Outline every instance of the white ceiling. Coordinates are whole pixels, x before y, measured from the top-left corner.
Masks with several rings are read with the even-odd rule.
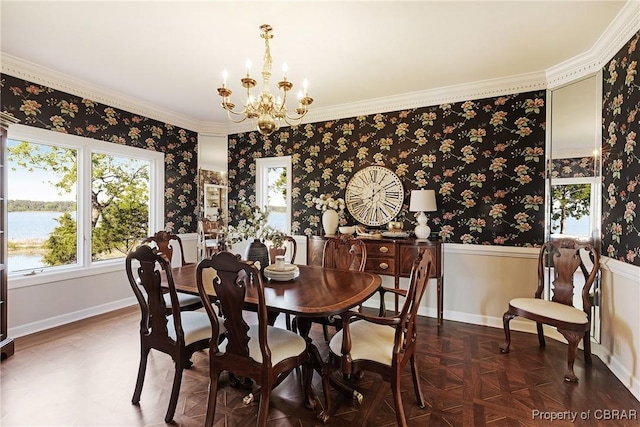
[[[245,61],[251,59],[254,79],[260,80],[264,42],[259,36],[259,25],[266,23],[273,27],[274,39],[270,42],[273,61],[272,91],[280,78],[282,61],[288,64],[287,78],[294,83],[294,94],[304,78],[309,80],[309,95],[315,99],[312,109],[322,111],[384,99],[488,80],[541,73],[591,51],[627,2],[614,0],[602,1],[306,1],[120,1],[1,1],[1,48],[4,61],[27,61],[116,96],[201,124],[227,124],[216,89],[221,83],[224,68],[229,72],[228,86],[234,91],[233,101],[239,106],[244,100],[238,79],[245,73]]]

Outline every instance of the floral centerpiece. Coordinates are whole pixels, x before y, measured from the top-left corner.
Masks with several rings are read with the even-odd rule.
[[[323,194],[314,198],[313,201],[317,209],[323,212],[322,219],[322,223],[325,235],[335,235],[339,222],[339,217],[343,212],[345,208],[345,201],[341,198],[335,198],[331,195]]]
[[[343,198],[333,198],[331,195],[323,194],[319,196],[312,199],[316,208],[323,212],[330,209],[333,210],[338,211],[341,213],[345,210],[345,202]]]
[[[240,219],[236,226],[230,225],[227,228],[227,232],[226,243],[231,244],[251,239],[263,240],[270,231],[270,227],[267,222],[268,217],[268,213],[267,209],[262,209],[254,205],[249,204],[244,198],[240,198],[237,205],[238,215]]]
[[[268,225],[268,220],[269,212],[267,208],[262,209],[247,202],[244,198],[240,198],[237,206],[239,221],[236,226],[230,225],[227,228],[227,233],[226,242],[231,249],[232,244],[252,239],[254,240],[246,249],[245,259],[260,262],[261,270],[269,264],[269,250],[263,241],[270,241],[274,246],[279,242],[281,246],[284,235],[285,234]]]

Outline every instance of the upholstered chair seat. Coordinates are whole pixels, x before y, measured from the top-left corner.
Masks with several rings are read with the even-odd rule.
[[[550,323],[557,321],[568,323],[582,324],[586,324],[589,320],[586,314],[583,310],[570,306],[552,301],[533,298],[515,298],[510,301],[510,305],[517,309],[524,310],[530,313],[544,317],[547,319],[545,323]]]
[[[386,325],[373,324],[362,320],[358,320],[350,324],[349,331],[351,339],[351,348],[350,355],[353,360],[367,359],[387,366],[391,366],[392,362],[395,339],[396,328]],[[335,354],[341,354],[341,348],[343,340],[343,330],[339,330],[331,339],[329,345],[330,350]]]
[[[306,341],[299,334],[280,328],[271,326],[267,326],[267,339],[271,353],[271,363],[275,365],[288,358],[296,356],[306,350]],[[249,350],[249,357],[259,363],[263,363],[263,358],[258,337],[259,329],[259,324],[250,325],[247,335],[249,338],[248,346]],[[226,339],[219,345],[219,352],[225,352],[228,342]]]

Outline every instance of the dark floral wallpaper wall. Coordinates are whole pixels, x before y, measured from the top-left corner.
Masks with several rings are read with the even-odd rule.
[[[255,201],[255,158],[292,155],[293,181],[292,198],[292,234],[315,234],[319,232],[321,213],[314,207],[312,199],[322,193],[343,198],[346,185],[353,173],[369,165],[383,165],[393,170],[404,183],[405,203],[399,220],[404,221],[407,231],[415,227],[414,214],[408,212],[410,190],[425,188],[437,190],[438,212],[429,213],[429,225],[446,241],[459,243],[520,246],[540,246],[544,238],[545,116],[546,112],[545,91],[527,93],[314,123],[285,128],[266,138],[254,131],[229,136],[229,160],[230,210],[240,196]],[[341,219],[341,224],[353,224],[354,220],[346,213]]]
[[[150,150],[163,152],[165,156],[165,227],[167,231],[182,233],[196,232],[197,224],[195,214],[197,203],[197,133],[132,113],[121,110],[41,85],[3,74],[1,78],[1,105],[2,111],[17,117],[22,124]]]
[[[602,237],[602,251],[605,255],[640,267],[640,221],[636,213],[637,208],[640,204],[640,150],[637,144],[637,139],[640,132],[640,79],[637,74],[640,55],[638,48],[640,31],[619,51],[603,70],[603,133],[602,160],[603,164]]]

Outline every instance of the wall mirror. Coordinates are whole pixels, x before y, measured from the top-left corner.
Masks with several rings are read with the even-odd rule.
[[[551,117],[550,160],[548,191],[549,209],[547,213],[547,228],[549,237],[569,236],[584,239],[592,239],[598,249],[600,245],[601,204],[600,200],[601,188],[600,154],[601,144],[601,116],[602,78],[600,72],[596,74],[552,90],[550,98]],[[596,342],[600,342],[600,283],[598,278],[593,287],[592,329],[591,336]],[[584,279],[579,272],[575,277],[574,306],[582,308],[581,292]],[[552,292],[549,285],[548,293]]]
[[[226,219],[228,215],[227,198],[227,187],[222,185],[210,184],[205,183],[203,191],[203,217],[215,222],[221,220],[226,223]]]

